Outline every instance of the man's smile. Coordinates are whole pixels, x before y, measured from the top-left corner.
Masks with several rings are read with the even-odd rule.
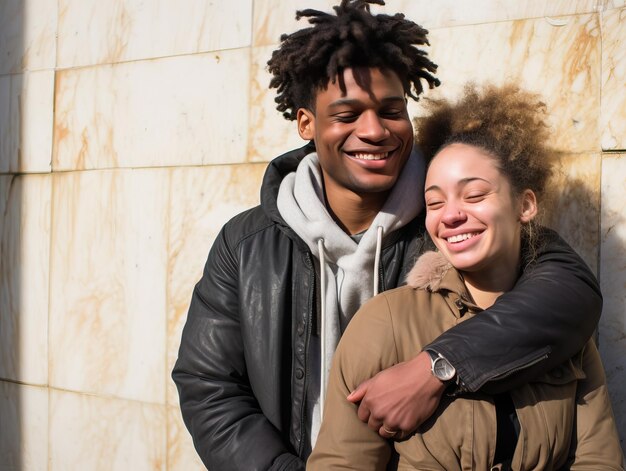
[[[389,152],[385,152],[381,153],[360,153],[348,154],[352,157],[357,159],[366,160],[381,160],[385,159],[389,156]]]

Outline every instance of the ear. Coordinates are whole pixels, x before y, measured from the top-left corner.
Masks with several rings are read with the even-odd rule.
[[[299,108],[297,111],[297,122],[298,132],[301,138],[307,140],[313,140],[315,135],[315,117],[312,111],[304,108]]]
[[[522,193],[521,200],[521,205],[520,222],[525,223],[529,222],[536,216],[538,208],[537,207],[537,201],[535,193],[531,189],[527,189]]]

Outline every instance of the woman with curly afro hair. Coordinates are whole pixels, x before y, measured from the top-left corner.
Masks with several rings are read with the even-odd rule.
[[[428,166],[425,185],[426,228],[438,251],[426,252],[419,258],[407,277],[407,286],[384,292],[371,300],[357,312],[340,341],[331,370],[322,428],[307,467],[312,471],[340,469],[386,470],[394,447],[399,456],[398,470],[541,470],[564,469],[622,470],[623,457],[600,358],[593,339],[571,358],[525,385],[497,394],[475,393],[444,397],[431,419],[401,441],[389,443],[357,418],[356,409],[345,397],[362,381],[384,368],[413,358],[415,349],[422,349],[442,333],[460,323],[479,317],[516,284],[523,269],[530,270],[541,250],[543,229],[534,223],[540,198],[548,180],[554,151],[550,147],[544,104],[535,96],[514,86],[477,88],[469,85],[459,102],[431,101],[429,115],[417,122],[417,138],[424,150]],[[454,375],[439,355],[433,354],[433,372],[450,382]]]

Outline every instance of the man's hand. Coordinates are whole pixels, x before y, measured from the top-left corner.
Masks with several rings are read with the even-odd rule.
[[[367,423],[371,429],[377,431],[382,437],[400,439],[412,432],[427,419],[431,416],[438,406],[445,387],[441,381],[432,375],[430,357],[427,352],[422,352],[411,360],[397,364],[379,373],[372,378],[360,384],[347,398],[350,402],[359,403],[358,414],[359,419]]]

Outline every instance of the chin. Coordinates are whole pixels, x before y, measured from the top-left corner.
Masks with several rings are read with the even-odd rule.
[[[360,182],[353,190],[358,193],[378,193],[387,192],[391,190],[394,186],[398,178],[394,178],[385,181],[367,182]]]
[[[470,272],[475,271],[480,269],[481,265],[481,261],[474,258],[465,257],[461,256],[461,257],[454,255],[450,256],[449,254],[444,252],[445,256],[455,269],[466,272]]]

